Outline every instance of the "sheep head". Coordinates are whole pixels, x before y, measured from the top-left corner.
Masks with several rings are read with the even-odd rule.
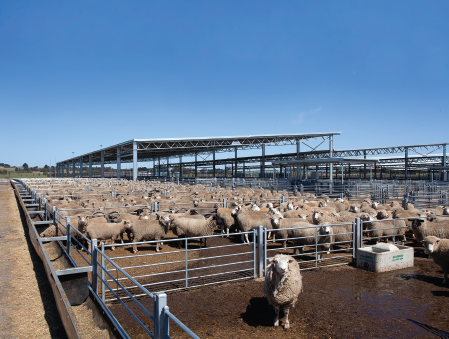
[[[440,238],[433,236],[426,236],[421,242],[424,246],[426,251],[428,254],[432,254],[435,251],[439,244],[441,240]]]
[[[295,260],[283,255],[278,255],[273,258],[272,257],[271,263],[274,267],[277,273],[281,275],[284,275],[287,271],[290,263],[294,262]]]

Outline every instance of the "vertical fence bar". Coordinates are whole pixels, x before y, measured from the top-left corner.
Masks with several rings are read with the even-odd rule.
[[[103,303],[105,300],[105,289],[106,287],[104,282],[106,278],[106,274],[105,270],[106,270],[105,264],[105,260],[103,255],[104,253],[104,242],[102,242],[101,245],[101,267],[102,265],[101,274],[102,279],[101,286],[102,297]]]
[[[67,243],[66,245],[67,253],[71,258],[71,230],[70,217],[67,217],[66,229],[66,233]]]
[[[352,244],[353,248],[352,251],[353,257],[353,261],[357,260],[356,259],[357,253],[356,247],[357,248],[358,230],[358,229],[356,226],[356,221],[353,221],[352,224]]]
[[[318,227],[315,227],[315,268],[317,268],[318,256],[318,239],[317,235],[318,231]]]
[[[167,305],[167,295],[164,293],[157,293],[155,294],[154,305],[154,338],[157,339],[163,339],[165,338],[164,333],[164,318],[169,316],[165,315],[164,309]]]
[[[263,234],[264,236],[264,242],[263,240],[264,246],[264,253],[263,270],[263,274],[264,274],[266,270],[267,256],[267,234],[266,229]]]
[[[188,259],[187,242],[187,238],[185,238],[185,272],[186,270],[185,275],[186,289],[188,286]]]
[[[253,229],[253,275],[255,279],[257,277],[256,260],[256,241],[255,241],[257,233],[256,229]]]
[[[259,278],[263,276],[263,230],[263,226],[259,225],[260,226],[257,226],[257,241],[258,261],[258,268],[257,272]],[[253,239],[253,241],[256,241],[256,239]]]
[[[92,275],[92,288],[95,294],[98,295],[98,275],[97,254],[97,239],[92,239],[91,242],[91,255]]]
[[[169,312],[169,308],[170,307],[166,306],[163,308],[164,316],[164,321],[163,325],[164,331],[164,337],[162,338],[169,338],[169,334],[170,330],[169,329],[169,323],[170,319],[168,315],[167,316],[166,311]]]
[[[355,219],[357,231],[357,244],[356,255],[357,253],[358,248],[364,247],[363,246],[363,223],[360,218],[357,218]]]

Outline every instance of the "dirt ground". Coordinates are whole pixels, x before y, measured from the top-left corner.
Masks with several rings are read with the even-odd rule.
[[[347,265],[324,268],[302,272],[304,289],[295,308],[290,313],[291,328],[287,333],[281,328],[273,328],[274,311],[262,293],[263,281],[252,280],[208,286],[184,292],[172,293],[168,295],[168,303],[171,312],[201,338],[315,338],[449,338],[449,286],[442,286],[443,274],[439,267],[423,253],[421,248],[415,247],[415,267],[396,271],[377,274],[358,269]],[[121,305],[110,305],[113,311],[133,338],[143,337],[135,324],[121,312]],[[171,323],[171,333],[173,338],[188,338],[177,326]],[[152,300],[140,300],[144,304],[152,313]]]
[[[0,183],[0,287],[0,338],[66,338],[66,334],[59,317],[50,286],[41,261],[29,240],[26,228],[26,222],[19,210],[13,189],[9,183]]]

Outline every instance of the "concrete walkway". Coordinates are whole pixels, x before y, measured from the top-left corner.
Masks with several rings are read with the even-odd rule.
[[[29,240],[26,222],[20,212],[11,184],[0,183],[0,310],[0,337],[5,338],[67,338],[55,304],[53,295],[42,263]]]

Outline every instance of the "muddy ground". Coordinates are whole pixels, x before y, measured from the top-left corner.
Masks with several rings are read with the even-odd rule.
[[[315,338],[449,338],[449,286],[442,286],[443,274],[439,267],[423,253],[422,248],[415,248],[415,267],[396,271],[377,274],[358,269],[347,265],[324,268],[302,272],[304,288],[296,306],[290,313],[291,328],[287,333],[281,327],[273,329],[274,310],[269,305],[262,291],[263,281],[250,280],[203,287],[193,290],[168,294],[169,310],[182,321],[201,338]],[[111,304],[111,308],[133,338],[141,338],[141,332],[130,319],[120,312],[121,306]],[[171,328],[172,338],[187,338],[173,322]],[[151,312],[153,303],[148,300],[140,300]]]

